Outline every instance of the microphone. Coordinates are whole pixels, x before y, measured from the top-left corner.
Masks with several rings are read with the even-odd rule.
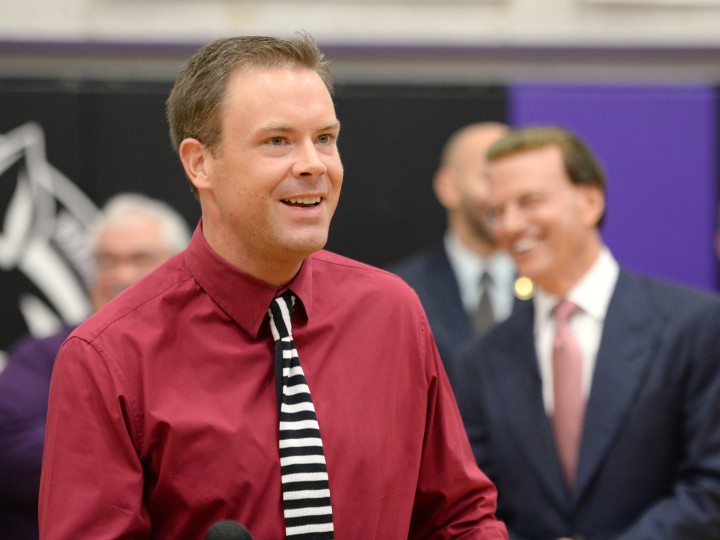
[[[236,521],[228,520],[224,520],[216,523],[209,528],[205,536],[205,540],[252,540],[252,537],[246,527]]]

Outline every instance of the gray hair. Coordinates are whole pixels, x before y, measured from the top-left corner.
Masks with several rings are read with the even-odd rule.
[[[136,193],[121,193],[112,197],[107,201],[91,229],[89,237],[91,252],[95,252],[100,234],[104,228],[111,224],[116,223],[131,215],[138,215],[147,216],[155,219],[159,222],[168,251],[173,255],[185,249],[190,239],[190,230],[184,218],[166,202],[150,198],[144,195]]]

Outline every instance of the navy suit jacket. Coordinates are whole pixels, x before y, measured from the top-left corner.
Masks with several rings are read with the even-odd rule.
[[[453,384],[456,367],[456,359],[460,351],[467,346],[469,342],[476,338],[471,322],[463,307],[457,280],[451,266],[442,242],[440,242],[389,268],[389,270],[404,279],[417,293],[425,311],[448,376]],[[526,302],[516,300],[514,309],[517,309],[517,304]]]
[[[73,328],[65,328],[58,333],[42,339],[24,338],[11,348],[8,357],[8,365],[0,375],[0,539],[35,540],[39,537],[38,516],[38,504],[41,466],[50,382],[55,357],[61,345],[71,332]]]
[[[531,303],[485,335],[461,360],[455,391],[476,458],[484,472],[496,483],[499,495],[498,516],[505,521],[513,539],[554,540],[562,536],[600,540],[707,540],[720,538],[720,298],[635,276],[621,270],[607,313],[587,405],[575,490],[570,494],[564,485],[550,423],[543,406],[541,383],[533,336],[534,309]]]

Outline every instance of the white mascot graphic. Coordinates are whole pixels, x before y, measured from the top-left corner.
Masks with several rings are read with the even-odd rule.
[[[12,328],[17,335],[4,335],[5,342],[0,345],[0,370],[4,365],[6,349],[10,342],[25,333],[38,337],[49,335],[64,326],[78,324],[91,312],[86,287],[91,269],[88,241],[90,226],[98,211],[97,206],[69,179],[46,161],[43,129],[37,123],[26,123],[0,136],[0,181],[3,196],[0,220],[0,295],[2,299],[4,324],[5,329]]]

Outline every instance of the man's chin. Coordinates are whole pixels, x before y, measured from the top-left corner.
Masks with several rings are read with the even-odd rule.
[[[524,264],[522,260],[514,259],[517,273],[518,275],[529,278],[533,283],[538,284],[543,278],[543,274],[542,270],[537,267],[537,265],[529,264],[526,261]]]
[[[483,242],[495,248],[497,247],[496,242],[491,230],[490,226],[478,220],[476,220],[471,223],[473,232],[476,237]]]
[[[298,239],[297,241],[287,247],[288,253],[293,253],[299,258],[304,259],[316,252],[321,250],[326,246],[328,238],[327,235],[316,235],[318,236]]]

